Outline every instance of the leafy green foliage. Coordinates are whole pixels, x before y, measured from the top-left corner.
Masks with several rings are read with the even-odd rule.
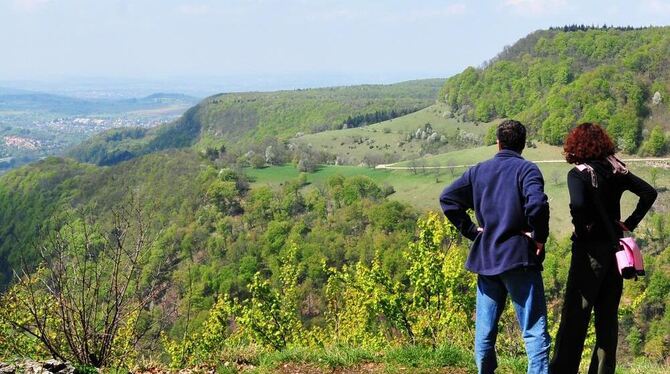
[[[667,47],[670,43],[670,28],[640,29],[591,29],[581,32],[566,32],[556,29],[535,32],[502,53],[482,69],[469,68],[447,81],[439,96],[453,109],[467,118],[486,121],[496,118],[515,117],[530,125],[532,132],[538,133],[543,140],[551,144],[561,144],[569,129],[577,123],[591,121],[604,124],[622,150],[631,153],[637,151],[641,138],[641,126],[650,110],[647,101],[652,95],[649,82],[670,82],[670,73],[667,69],[668,63]]]
[[[460,236],[455,227],[442,218],[438,218],[437,214],[430,214],[424,219],[419,221],[419,236],[418,241],[410,244],[407,255],[410,265],[407,273],[412,289],[412,307],[416,314],[415,321],[415,333],[421,338],[420,343],[435,346],[448,341],[466,346],[472,335],[474,324],[470,317],[474,309],[476,278],[464,269],[465,251],[456,243]]]
[[[298,342],[302,337],[302,326],[298,316],[298,277],[301,270],[297,261],[297,247],[294,244],[290,245],[280,271],[280,290],[273,289],[268,281],[262,279],[259,273],[255,275],[249,287],[250,297],[242,306],[241,315],[238,320],[242,327],[250,332],[252,340],[275,349],[282,349],[291,344]]]
[[[108,231],[86,217],[71,217],[63,227],[48,236],[40,247],[41,266],[35,271],[24,265],[17,283],[9,293],[8,303],[19,307],[19,311],[7,310],[8,305],[3,305],[0,315],[17,331],[29,336],[54,358],[76,362],[81,365],[96,367],[126,365],[132,362],[136,356],[136,343],[147,329],[139,324],[137,319],[162,290],[162,282],[153,280],[145,284],[141,280],[152,242],[147,236],[147,229],[141,209],[132,201],[119,207],[113,213]],[[20,345],[14,348],[26,349]]]
[[[14,286],[3,293],[0,297],[0,360],[7,361],[15,357],[24,357],[45,358],[49,356],[49,351],[33,336],[24,331],[18,326],[29,326],[33,320],[25,301],[30,299],[31,296],[26,287]],[[55,312],[56,305],[53,299],[42,293],[32,295],[42,307],[40,311],[41,315],[51,312]],[[57,337],[52,323],[48,327],[53,338]],[[31,281],[35,284],[38,278],[33,278]]]
[[[153,227],[167,224],[176,212],[184,211],[181,219],[191,220],[193,207],[199,204],[205,194],[203,188],[216,178],[216,170],[199,170],[200,161],[194,152],[164,152],[108,168],[97,168],[66,159],[50,158],[10,172],[2,176],[0,183],[0,221],[11,223],[0,225],[0,290],[8,284],[13,270],[19,270],[22,263],[35,263],[39,257],[35,250],[42,236],[59,227],[56,223],[68,221],[62,218],[65,213],[75,208],[89,211],[104,221],[108,218],[112,208],[131,194],[136,194],[144,199],[145,210],[152,212],[154,218]]]
[[[651,132],[648,138],[642,146],[640,150],[641,155],[646,156],[660,156],[666,153],[667,149],[667,143],[665,135],[660,127],[655,127]]]

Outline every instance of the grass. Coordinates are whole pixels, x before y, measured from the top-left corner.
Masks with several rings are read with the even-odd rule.
[[[299,347],[289,348],[279,351],[269,351],[258,347],[254,349],[245,349],[236,356],[234,352],[222,358],[215,370],[221,373],[292,373],[296,374],[311,373],[456,373],[460,374],[477,373],[472,351],[471,350],[447,344],[436,347],[409,345],[390,347],[380,349],[340,346],[314,347]],[[620,362],[616,374],[660,374],[668,372],[668,367],[657,364],[644,359],[637,359],[631,362]],[[503,374],[513,374],[526,372],[526,356],[516,356],[498,355],[499,366],[496,372]],[[192,370],[192,372],[208,372],[206,367]]]
[[[281,351],[259,352],[257,357],[251,360],[253,367],[250,371],[259,373],[286,372],[296,373],[337,372],[379,372],[394,373],[398,372],[425,373],[443,372],[442,369],[452,368],[454,373],[476,373],[476,368],[472,359],[472,354],[461,349],[447,345],[435,348],[409,345],[408,346],[390,347],[381,351],[369,348],[336,346],[328,347],[311,348],[301,347],[291,348]],[[223,371],[236,372],[229,364],[230,370],[220,370]],[[244,368],[238,371],[246,371],[250,368]]]
[[[435,174],[425,173],[413,174],[407,171],[395,171],[353,166],[323,166],[315,172],[307,175],[308,189],[325,183],[328,178],[335,175],[349,176],[358,175],[366,175],[380,185],[392,185],[396,192],[388,198],[406,202],[422,210],[439,210],[438,196],[444,186],[445,181],[449,181],[454,178],[442,172],[437,178]],[[262,169],[248,169],[247,174],[255,180],[253,186],[264,185],[274,188],[281,186],[285,181],[297,178],[300,174],[294,166],[276,166]],[[454,176],[459,175],[455,172]]]
[[[443,166],[447,167],[453,165],[472,165],[490,158],[494,156],[497,151],[497,145],[472,148],[450,152],[433,156],[429,156],[421,158],[422,162],[417,162],[420,160],[411,160],[398,163],[392,166],[409,166],[413,163],[429,166]],[[532,161],[563,160],[562,148],[538,142],[534,148],[526,148],[523,152],[523,157]]]
[[[422,211],[440,211],[438,197],[442,190],[465,171],[466,167],[456,168],[451,170],[431,169],[417,169],[416,174],[409,170],[389,170],[350,166],[323,166],[315,172],[307,175],[308,189],[325,183],[328,178],[337,174],[345,176],[360,175],[366,175],[380,185],[392,185],[396,192],[388,198],[407,203]],[[545,178],[545,191],[548,196],[550,205],[550,223],[551,233],[558,238],[563,238],[571,233],[572,227],[569,209],[569,197],[566,181],[566,177],[571,166],[565,163],[538,164]],[[282,185],[285,181],[297,178],[300,174],[295,167],[288,165],[271,167],[260,169],[248,169],[248,174],[255,180],[253,186],[265,185],[276,188]],[[622,216],[626,217],[634,208],[637,198],[629,192],[625,192],[622,202]],[[651,167],[641,163],[633,163],[630,166],[633,173],[651,182],[650,172]],[[670,186],[670,171],[658,168],[656,186]],[[664,204],[665,194],[660,194],[657,205]],[[469,154],[469,150],[461,152]]]
[[[362,162],[365,156],[385,157],[397,160],[403,160],[420,157],[421,147],[426,141],[422,140],[405,141],[407,134],[416,132],[419,128],[423,129],[426,124],[430,123],[434,131],[446,136],[453,136],[462,131],[482,137],[490,124],[485,123],[459,122],[454,118],[448,118],[449,111],[445,103],[438,103],[424,109],[401,117],[364,127],[327,131],[294,138],[293,141],[310,145],[314,148],[338,155],[349,164],[358,164]],[[457,149],[459,145],[448,143],[446,149]]]

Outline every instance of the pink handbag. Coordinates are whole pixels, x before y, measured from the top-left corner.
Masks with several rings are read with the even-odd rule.
[[[616,252],[616,257],[619,271],[623,278],[628,279],[634,278],[645,275],[644,266],[642,255],[640,250],[634,239],[631,237],[627,237],[619,239],[620,250]]]

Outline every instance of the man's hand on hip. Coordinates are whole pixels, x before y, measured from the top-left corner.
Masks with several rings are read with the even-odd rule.
[[[529,237],[535,243],[536,249],[536,255],[540,258],[544,251],[544,243],[542,243],[535,241],[530,232],[523,232],[523,234]]]

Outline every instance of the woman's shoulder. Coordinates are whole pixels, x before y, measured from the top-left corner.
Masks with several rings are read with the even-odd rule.
[[[578,179],[583,180],[585,177],[585,171],[581,171],[580,169],[575,166],[576,167],[573,167],[569,170],[567,175],[569,179]]]

